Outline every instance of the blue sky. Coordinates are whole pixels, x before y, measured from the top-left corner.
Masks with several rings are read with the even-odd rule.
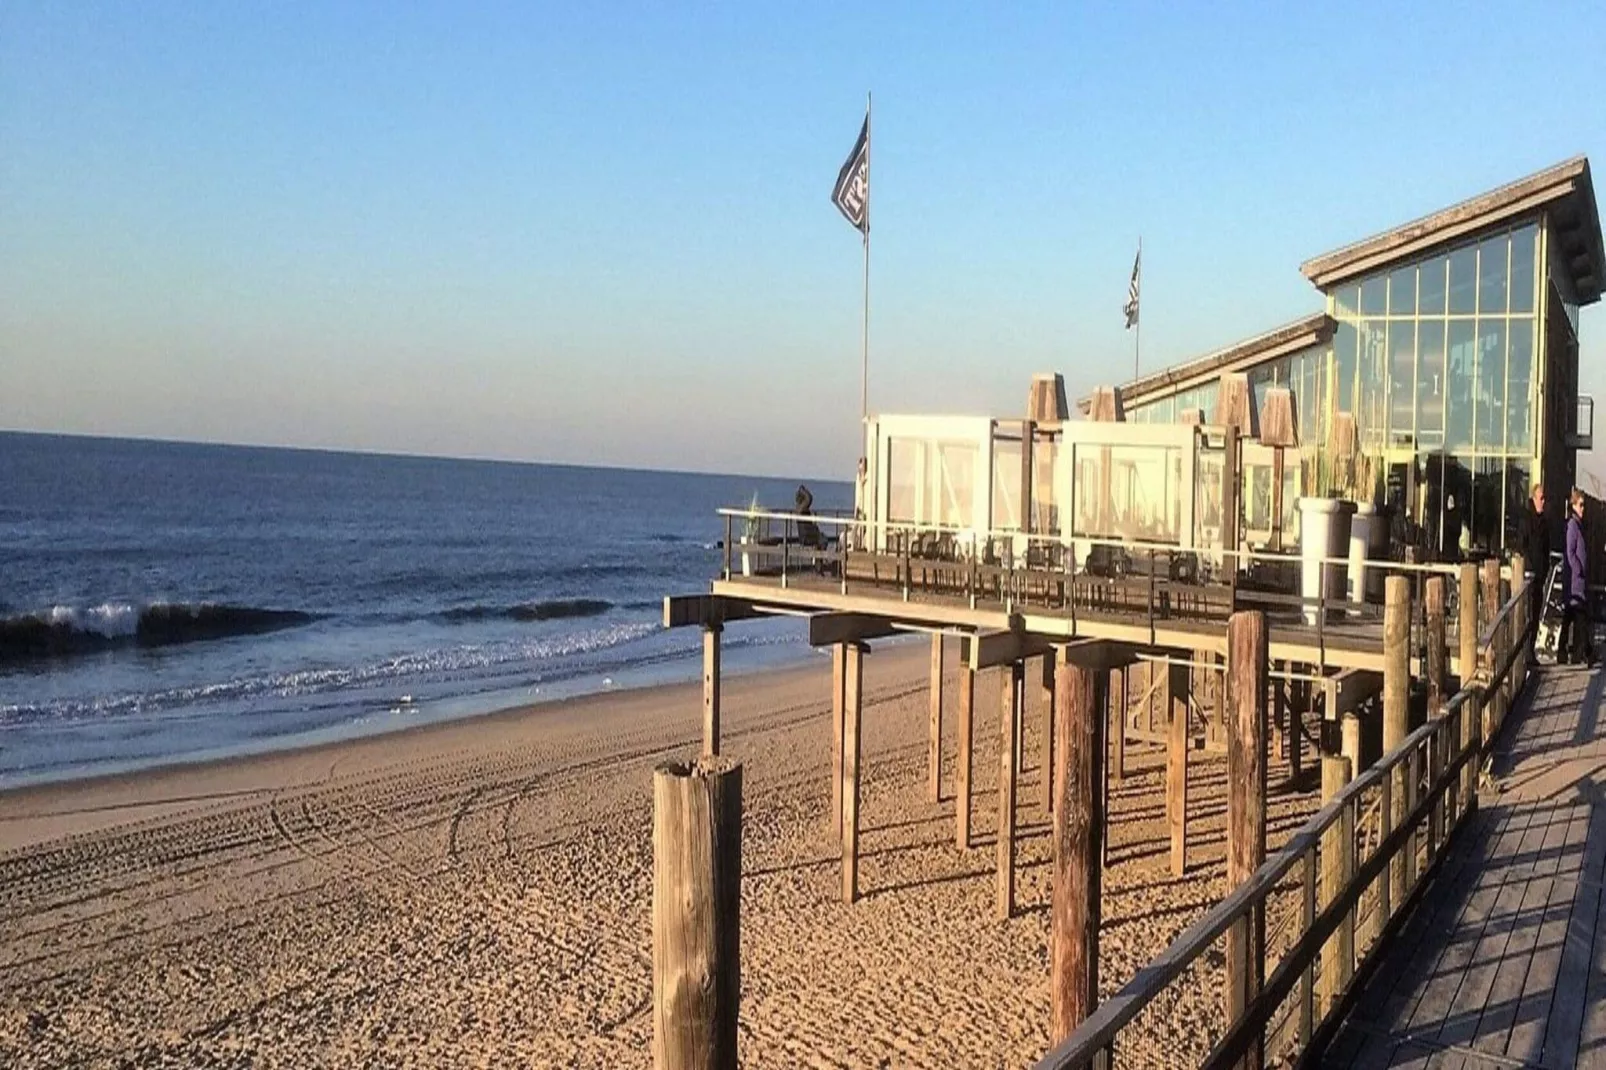
[[[1130,375],[1133,346],[1119,316],[1137,237],[1145,246],[1143,366],[1156,369],[1321,309],[1300,261],[1581,152],[1606,165],[1606,11],[1600,4],[1236,5],[750,5],[20,4],[0,5],[0,427],[711,470],[850,476],[857,451],[862,250],[827,196],[873,90],[871,409],[1019,413],[1032,372],[1062,370],[1073,393]],[[1606,398],[1606,324],[1592,308],[1583,315],[1583,387]]]

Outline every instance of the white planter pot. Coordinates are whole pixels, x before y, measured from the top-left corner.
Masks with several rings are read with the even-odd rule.
[[[1351,520],[1347,546],[1348,566],[1346,580],[1346,596],[1351,603],[1360,604],[1367,600],[1369,575],[1367,561],[1371,554],[1373,528],[1382,526],[1382,518],[1372,503],[1357,503]]]
[[[1356,509],[1355,503],[1339,499],[1319,498],[1301,498],[1298,503],[1300,519],[1301,597],[1312,600],[1322,598],[1329,602],[1342,602],[1346,592],[1346,565],[1340,561],[1323,564],[1323,559],[1344,558],[1348,555],[1352,520]],[[1304,611],[1307,624],[1315,625],[1317,609],[1313,605]]]

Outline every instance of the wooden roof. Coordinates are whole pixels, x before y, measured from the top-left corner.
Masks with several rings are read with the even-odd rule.
[[[1606,277],[1600,224],[1587,157],[1579,156],[1404,225],[1306,261],[1300,270],[1316,287],[1325,290],[1346,281],[1425,254],[1428,250],[1543,210],[1551,220],[1553,240],[1561,242],[1562,258],[1582,305],[1599,300]]]
[[[1255,366],[1329,340],[1337,324],[1325,314],[1318,313],[1189,361],[1143,376],[1120,387],[1121,401],[1127,410],[1151,400],[1215,381],[1224,373],[1247,370]],[[1088,410],[1090,398],[1083,397],[1077,407],[1085,414]]]

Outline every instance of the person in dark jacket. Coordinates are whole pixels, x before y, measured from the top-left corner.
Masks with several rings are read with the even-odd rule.
[[[1585,500],[1583,492],[1575,487],[1569,494],[1564,563],[1566,578],[1566,605],[1558,649],[1558,661],[1593,666],[1597,659],[1593,646],[1591,634],[1592,627],[1587,610],[1587,551],[1582,522]]]
[[[1532,491],[1530,508],[1523,511],[1519,537],[1519,548],[1523,556],[1525,570],[1532,577],[1529,594],[1530,608],[1529,617],[1531,630],[1536,627],[1544,608],[1545,588],[1550,566],[1550,544],[1548,521],[1545,515],[1546,497],[1542,484],[1536,483]],[[1530,644],[1534,633],[1530,630]],[[1521,578],[1514,577],[1514,583]]]

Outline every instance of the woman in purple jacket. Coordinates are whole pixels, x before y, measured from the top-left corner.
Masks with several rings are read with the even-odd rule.
[[[1597,659],[1591,637],[1592,626],[1587,609],[1587,554],[1582,521],[1586,500],[1581,490],[1574,487],[1569,495],[1565,545],[1566,605],[1558,649],[1558,662],[1594,665]]]

